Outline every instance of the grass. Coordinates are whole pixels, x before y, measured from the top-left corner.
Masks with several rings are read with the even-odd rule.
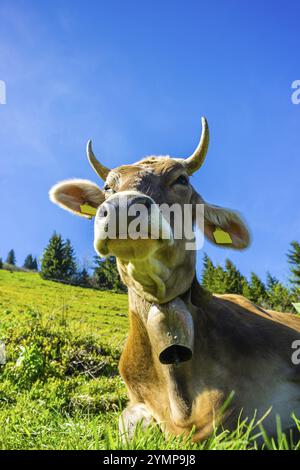
[[[185,449],[234,450],[257,449],[258,445],[249,434],[256,422],[240,423],[234,433],[224,431],[213,434],[210,439],[202,443],[193,444],[190,438],[176,437],[165,437],[155,426],[145,432],[138,428],[132,442],[121,441],[118,435],[118,416],[126,404],[127,398],[125,387],[118,373],[118,361],[126,336],[128,327],[126,295],[81,288],[42,280],[38,274],[0,270],[0,341],[5,343],[7,359],[6,364],[0,366],[0,449]],[[271,440],[263,435],[264,447],[270,449],[300,448],[300,443],[290,445],[288,438],[282,434],[278,424],[278,438]],[[254,432],[261,433],[257,425]],[[298,428],[300,424],[295,418]]]

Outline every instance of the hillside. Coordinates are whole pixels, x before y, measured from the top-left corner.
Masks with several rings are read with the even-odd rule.
[[[18,324],[31,318],[33,312],[38,313],[43,320],[55,323],[65,320],[71,328],[87,333],[92,333],[98,335],[101,341],[108,341],[116,346],[121,345],[124,340],[127,329],[127,296],[123,294],[117,294],[109,292],[82,288],[44,280],[36,273],[11,272],[4,270],[0,270],[0,318],[2,322],[17,320]]]
[[[126,391],[118,373],[118,361],[127,331],[127,296],[66,285],[43,280],[36,274],[0,270],[0,358],[1,354],[1,342],[5,344],[7,359],[5,365],[0,365],[0,449],[115,449],[122,448],[145,449],[236,449],[257,448],[256,443],[249,438],[250,427],[242,423],[237,431],[231,434],[225,431],[200,444],[194,444],[183,438],[166,438],[154,427],[145,433],[139,429],[132,443],[121,441],[118,436],[118,418],[127,401]],[[270,448],[285,448],[289,445],[281,435],[279,443],[267,441],[266,446]]]
[[[125,403],[126,397],[124,387],[118,375],[117,365],[120,353],[127,332],[127,296],[125,295],[80,288],[42,280],[38,274],[11,272],[0,270],[0,340],[6,344],[7,364],[0,366],[1,379],[0,384],[0,445],[2,449],[20,448],[24,449],[41,448],[100,448],[104,446],[102,433],[108,422],[114,421],[116,428],[117,416],[116,410]]]

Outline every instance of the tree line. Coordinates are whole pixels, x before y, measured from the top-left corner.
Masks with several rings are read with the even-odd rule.
[[[38,263],[37,258],[32,256],[32,254],[28,254],[30,255],[27,255],[22,266],[25,269],[36,271],[38,271]],[[11,249],[8,253],[5,262],[4,262],[2,258],[0,256],[0,269],[3,269],[5,263],[10,266],[16,266],[16,257],[14,249]]]
[[[265,308],[283,311],[295,311],[293,303],[299,302],[300,296],[300,242],[292,241],[287,255],[287,259],[290,269],[289,285],[285,285],[267,271],[265,283],[256,273],[252,272],[249,279],[241,273],[230,259],[225,260],[225,266],[215,265],[207,254],[203,254],[202,285],[211,292],[222,294],[229,293],[242,295],[256,304]],[[54,232],[40,260],[40,268],[39,272],[42,278],[82,286],[125,293],[126,289],[120,278],[117,268],[115,257],[102,258],[94,256],[92,267],[80,267],[76,257],[74,249],[69,239],[64,240],[61,235]],[[23,267],[29,270],[38,270],[38,259],[29,254],[24,261]],[[7,254],[6,265],[16,265],[16,257],[13,249]],[[0,257],[0,269],[6,266]]]
[[[252,272],[249,280],[241,273],[230,259],[226,259],[224,268],[220,265],[214,265],[212,261],[207,254],[204,254],[202,274],[202,286],[214,293],[223,294],[229,293],[242,295],[254,303],[264,308],[274,310],[296,312],[293,303],[299,302],[300,296],[300,245],[297,241],[293,241],[287,254],[287,257],[291,273],[288,286],[285,285],[267,271],[266,282],[263,282],[257,274]]]

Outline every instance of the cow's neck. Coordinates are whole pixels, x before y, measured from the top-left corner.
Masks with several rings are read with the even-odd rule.
[[[135,289],[128,287],[128,291],[129,309],[130,312],[134,312],[142,319],[145,324],[147,320],[150,308],[156,303],[151,300],[147,300],[144,295],[139,295]],[[177,297],[182,298],[189,308],[190,300],[190,288],[185,293]],[[165,303],[166,306],[169,302]]]
[[[132,291],[136,294],[137,299],[147,299],[148,303],[154,301],[154,299],[163,299],[166,293],[167,284],[171,274],[170,270],[167,266],[154,256],[152,256],[144,260],[139,260],[131,261],[127,263],[123,262],[118,263],[120,273],[123,281],[128,287]]]
[[[194,251],[186,252],[183,246],[184,241],[176,239],[174,247],[164,246],[154,251],[146,259],[135,259],[128,261],[117,258],[118,268],[122,281],[127,285],[128,289],[133,290],[137,296],[150,302],[167,302],[186,292],[192,284],[195,273],[196,255]]]
[[[172,300],[177,297],[180,297],[185,303],[187,307],[192,313],[194,309],[200,307],[204,307],[210,299],[212,294],[210,293],[199,284],[195,275],[194,276],[191,285],[181,294],[171,299]],[[142,292],[138,293],[136,289],[131,287],[127,283],[128,291],[129,307],[129,311],[134,312],[144,320],[148,319],[148,314],[150,309],[153,304],[153,300],[147,300]]]
[[[141,342],[137,335],[143,336],[142,342],[147,341],[147,350],[152,353],[147,358],[147,362],[143,364],[144,368],[154,369],[156,374],[165,384],[165,388],[168,398],[170,414],[175,422],[182,422],[188,418],[190,414],[193,398],[192,394],[187,385],[191,382],[192,368],[193,361],[191,360],[174,364],[162,364],[153,348],[152,343],[147,328],[147,323],[149,316],[149,311],[154,304],[138,295],[133,289],[129,289],[128,295],[129,299],[129,310],[131,329],[130,334],[133,340],[132,344]],[[189,304],[190,293],[189,291],[183,297]],[[135,328],[138,322],[140,328]]]

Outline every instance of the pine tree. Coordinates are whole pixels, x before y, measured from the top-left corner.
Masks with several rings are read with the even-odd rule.
[[[267,291],[271,291],[279,282],[278,279],[274,276],[273,276],[268,272],[267,271],[266,283]]]
[[[290,245],[291,245],[291,249],[289,250],[287,255],[289,264],[291,265],[291,271],[292,275],[290,280],[293,285],[296,289],[300,289],[300,244],[296,241],[292,241]]]
[[[38,270],[37,261],[36,257],[35,259],[30,253],[25,259],[23,266],[25,268],[29,270]]]
[[[241,294],[243,290],[243,277],[231,261],[227,259],[226,262],[226,268],[224,269],[219,265],[215,266],[209,257],[205,252],[203,260],[202,281],[202,285],[212,293],[222,294],[229,293],[234,293]]]
[[[213,291],[211,292],[218,294],[224,294],[227,292],[226,279],[226,271],[219,265],[215,267],[213,280],[212,285],[213,283]]]
[[[23,266],[25,268],[31,270],[32,268],[33,262],[33,258],[31,254],[29,254],[25,259]]]
[[[3,269],[3,261],[1,257],[0,258],[0,269]]]
[[[267,302],[270,309],[276,310],[284,312],[293,312],[293,307],[292,302],[296,300],[290,290],[277,280],[276,282],[269,284],[267,291],[268,298]]]
[[[32,264],[32,268],[30,269],[37,271],[38,271],[38,264],[36,256],[33,260]]]
[[[242,295],[248,299],[251,300],[251,289],[248,280],[244,276],[242,283]]]
[[[78,274],[77,281],[80,286],[87,287],[90,285],[90,277],[86,268],[83,268]]]
[[[215,267],[212,261],[206,253],[204,253],[203,261],[202,278],[202,286],[211,292],[215,291],[214,290],[214,281]]]
[[[243,293],[244,281],[244,277],[236,267],[232,261],[228,259],[226,259],[225,264],[225,274],[224,278],[225,290],[226,293],[241,294]]]
[[[258,276],[253,272],[251,274],[251,278],[249,286],[250,296],[247,298],[253,302],[257,304],[262,306],[265,304],[267,297],[266,288],[264,284]]]
[[[64,263],[64,259],[65,255],[64,244],[61,236],[55,232],[50,239],[48,244],[43,254],[41,265],[41,274],[42,278],[59,280],[65,279]]]
[[[64,275],[63,279],[70,280],[76,275],[77,269],[77,265],[74,250],[69,239],[68,238],[64,244],[63,252],[64,250],[63,271]]]
[[[93,280],[93,285],[101,289],[113,290],[119,292],[125,292],[127,289],[125,285],[122,282],[119,275],[115,258],[111,256],[104,259],[99,257],[100,256],[95,256],[94,260],[95,260],[96,265],[94,269]]]
[[[16,265],[16,260],[15,253],[13,249],[11,249],[8,253],[6,261],[6,263],[12,265]]]

